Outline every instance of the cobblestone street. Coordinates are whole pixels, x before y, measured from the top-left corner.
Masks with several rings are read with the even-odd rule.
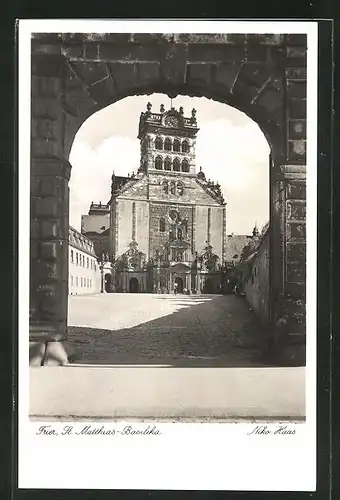
[[[65,346],[73,358],[73,363],[145,365],[150,364],[187,367],[222,366],[262,366],[261,351],[263,340],[263,334],[256,318],[250,310],[244,299],[230,295],[205,295],[199,296],[136,294],[106,294],[90,296],[70,296],[69,307],[69,336]]]

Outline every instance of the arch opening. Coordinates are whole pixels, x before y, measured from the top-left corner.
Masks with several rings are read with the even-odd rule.
[[[176,59],[180,60],[181,54],[180,50],[181,44],[175,44],[172,46],[174,50],[172,61],[167,61],[167,66],[164,66],[165,72],[161,72],[163,76],[166,75],[166,83],[160,80],[160,77],[156,72],[155,75],[150,74],[148,79],[145,79],[143,83],[139,80],[140,75],[134,75],[129,78],[128,77],[125,85],[121,85],[119,81],[113,89],[109,79],[105,80],[105,83],[102,84],[102,80],[99,80],[92,84],[90,81],[87,81],[88,85],[86,85],[86,97],[84,97],[84,88],[81,89],[81,96],[85,99],[79,99],[79,103],[77,99],[80,95],[78,91],[77,86],[80,88],[83,85],[77,79],[77,73],[70,78],[68,82],[68,74],[66,69],[65,74],[65,96],[69,91],[73,92],[76,88],[76,92],[79,96],[75,98],[72,103],[76,112],[72,116],[72,104],[69,109],[69,103],[60,101],[60,106],[67,116],[65,120],[65,130],[63,139],[60,139],[60,145],[59,157],[62,156],[62,148],[64,148],[64,155],[65,165],[59,168],[65,169],[65,175],[63,169],[63,175],[65,180],[66,190],[67,188],[67,179],[69,166],[67,163],[68,158],[70,158],[70,163],[76,166],[77,161],[73,162],[75,145],[79,135],[84,137],[84,133],[82,136],[82,131],[83,127],[79,128],[82,124],[85,124],[84,119],[88,117],[90,121],[95,116],[94,111],[106,111],[110,104],[117,105],[124,101],[124,97],[144,95],[148,95],[149,100],[152,92],[166,92],[172,99],[176,99],[179,96],[196,96],[197,98],[208,99],[213,99],[213,102],[223,103],[233,107],[233,109],[238,110],[242,113],[244,113],[254,121],[261,130],[269,146],[271,154],[268,159],[269,154],[267,154],[267,165],[266,163],[268,177],[269,168],[272,176],[266,183],[271,186],[271,206],[272,210],[270,224],[274,221],[272,214],[274,212],[276,219],[275,233],[271,238],[269,243],[270,245],[270,253],[274,247],[275,238],[279,241],[283,241],[285,235],[283,233],[283,227],[287,228],[289,225],[286,226],[286,213],[283,214],[279,221],[280,211],[284,205],[286,208],[285,201],[280,198],[283,191],[279,192],[279,183],[275,176],[282,166],[282,173],[284,169],[283,177],[287,180],[288,176],[285,177],[286,171],[284,168],[291,168],[291,166],[303,166],[304,157],[302,151],[305,146],[305,137],[302,132],[302,138],[300,142],[290,139],[290,130],[288,130],[290,124],[288,119],[289,113],[286,112],[290,110],[288,102],[283,101],[283,94],[282,90],[287,83],[287,74],[285,65],[283,70],[283,65],[288,64],[288,60],[277,59],[277,47],[272,48],[271,46],[266,46],[266,53],[269,52],[273,58],[274,64],[269,64],[268,61],[260,67],[259,71],[252,72],[252,67],[257,65],[257,63],[253,65],[247,61],[242,66],[242,71],[238,72],[235,79],[230,78],[231,76],[230,71],[235,68],[235,64],[226,65],[229,67],[225,68],[226,74],[220,72],[220,68],[214,68],[217,72],[207,72],[208,75],[212,76],[212,78],[206,78],[202,75],[205,73],[197,70],[202,69],[212,69],[209,65],[209,60],[203,63],[207,65],[200,68],[193,66],[192,61],[183,61],[186,69],[189,69],[186,79],[182,80],[181,75],[177,74],[175,69],[176,65]],[[215,126],[215,133],[212,133],[211,129],[205,132],[207,134],[205,138],[203,132],[201,135],[204,140],[202,140],[206,145],[206,149],[205,153],[203,148],[198,147],[196,151],[195,148],[191,143],[187,153],[183,148],[183,143],[181,146],[181,151],[177,151],[177,145],[172,142],[167,141],[167,147],[163,144],[163,151],[165,150],[170,157],[168,162],[164,162],[164,171],[158,173],[164,176],[168,176],[170,178],[174,178],[178,172],[174,167],[175,167],[171,158],[174,157],[173,152],[179,153],[179,155],[182,159],[184,154],[189,157],[189,153],[195,155],[197,159],[204,158],[202,165],[202,169],[197,176],[197,180],[204,188],[207,195],[215,195],[221,199],[225,199],[228,204],[227,209],[232,213],[240,215],[242,212],[246,212],[256,219],[256,220],[252,222],[252,226],[255,222],[254,231],[242,229],[242,235],[247,237],[258,238],[261,233],[261,228],[257,228],[263,224],[258,224],[257,216],[252,208],[257,199],[257,193],[262,193],[263,191],[262,187],[266,184],[262,180],[260,181],[260,175],[252,175],[255,171],[258,172],[258,161],[253,154],[253,171],[247,170],[246,165],[247,162],[246,157],[246,153],[251,150],[253,146],[256,146],[256,141],[248,141],[244,136],[242,140],[240,136],[236,141],[235,136],[232,142],[238,147],[237,162],[233,156],[228,154],[228,149],[223,150],[225,154],[221,154],[221,151],[218,152],[217,144],[222,141],[220,141],[222,134],[220,134],[221,126],[218,131]],[[298,273],[294,272],[291,268],[292,262],[289,262],[290,266],[286,266],[288,259],[287,255],[291,250],[291,248],[286,247],[286,239],[280,248],[276,248],[274,258],[277,267],[276,277],[278,285],[274,290],[277,295],[277,298],[281,296],[280,294],[289,289],[289,293],[291,293],[292,289],[295,294],[295,289],[300,287],[295,287],[296,282],[293,280],[298,280],[298,285],[304,285],[304,280],[303,269],[301,275],[297,276]],[[204,230],[202,230],[202,235],[201,240],[207,242],[207,246],[201,250],[202,266],[205,266],[207,271],[217,268],[216,267],[215,263],[210,260],[215,256],[210,254],[215,250],[216,244],[211,239],[211,235],[215,234],[211,226],[215,223],[214,214],[210,219],[207,215],[202,213],[195,219],[200,222],[204,221]],[[129,158],[132,151],[129,147],[130,142],[128,141],[124,142],[120,136],[120,147],[115,147],[111,149],[115,152],[111,156],[109,164],[111,169],[114,158],[115,167],[117,171],[125,165],[126,167],[128,162],[126,159]],[[154,142],[148,139],[143,142],[143,147],[141,151],[143,158],[138,158],[138,162],[134,167],[129,177],[133,181],[137,178],[140,173],[147,171],[148,159],[146,153],[148,147],[155,146]],[[92,135],[96,136],[88,149],[89,155],[83,155],[83,162],[86,167],[86,162],[88,161],[92,163],[92,165],[98,165],[98,159],[103,153],[104,148],[102,149],[96,146],[92,147],[96,141],[99,141],[101,132],[99,130]],[[81,174],[76,172],[77,168],[73,170],[71,178],[71,203],[73,206],[72,197],[72,187],[80,177],[82,177],[83,185],[87,184],[93,191],[93,197],[97,197],[99,194],[99,190],[96,192],[95,184],[100,184],[97,182],[91,182],[90,180],[91,176],[86,173],[86,168],[82,168]],[[136,252],[136,256],[138,254],[139,262],[143,262],[142,259],[143,252],[139,250],[142,246],[138,246],[142,240],[138,240],[138,233],[139,229],[142,225],[140,219],[138,219],[138,208],[136,221],[133,217],[134,222],[135,232],[136,239],[132,237],[131,247],[125,251]],[[59,292],[63,289],[65,282],[65,275],[61,276],[67,266],[57,263],[58,273],[60,270],[60,277],[56,282],[55,288],[59,290],[54,296],[62,296]],[[66,214],[68,212],[67,203],[67,195],[65,192],[65,200],[54,199],[58,205],[58,214],[60,209],[60,213],[62,212]],[[248,255],[244,252],[240,252],[239,249],[233,249],[233,255],[240,255],[245,259],[251,259],[254,255],[253,249],[248,244]],[[100,259],[98,259],[99,267],[102,272],[104,265],[109,267],[110,265],[112,255],[106,254],[105,259],[106,265],[102,259],[102,255],[106,252],[102,252]],[[214,173],[218,171],[223,173],[227,172],[226,166],[231,164],[231,174],[222,180],[216,178]],[[36,72],[37,81],[40,77],[43,84],[43,72],[39,69],[39,65],[33,65],[33,72]],[[103,240],[105,233],[108,229],[108,225],[104,222],[100,227],[100,236],[99,240]],[[303,174],[302,167],[295,178],[299,177],[299,180],[302,180],[299,185],[299,189],[303,192],[304,187],[303,184]],[[84,67],[84,71],[88,73],[86,79],[89,75],[89,70],[93,70],[92,63],[87,64],[82,61],[81,63]],[[180,195],[180,189],[178,189],[178,185],[176,182],[175,186],[172,186],[170,192],[175,196]],[[261,273],[254,272],[250,281],[251,284],[255,286],[258,277]],[[295,185],[293,187],[289,181],[295,176],[290,176],[289,178],[287,190],[289,189],[294,190],[294,197],[298,190]],[[88,278],[85,276],[78,276],[74,275],[73,277],[83,283],[88,283]],[[304,228],[299,228],[301,238],[298,237],[300,243],[305,243]],[[129,236],[125,240],[126,242],[131,241],[131,225],[125,226]],[[66,229],[61,229],[60,239],[61,243],[65,244],[65,233]],[[93,208],[91,202],[91,206],[94,210],[96,205],[96,210],[102,210],[103,206],[99,203],[93,202]],[[60,311],[64,306],[66,311],[67,306],[63,305],[58,309],[59,313],[53,313],[55,317],[62,318]],[[280,44],[285,47],[289,45],[289,40],[285,37],[283,42],[274,42]],[[227,218],[227,227],[231,228],[235,222],[231,221],[230,214]],[[236,198],[240,201],[239,210],[233,208],[233,203],[236,203]],[[67,40],[63,50],[63,56],[66,60],[67,55]],[[190,194],[190,190],[186,183],[184,191],[186,197]],[[301,216],[302,224],[303,226],[304,219],[303,206],[298,215]],[[226,143],[227,143],[232,134],[224,134],[223,136]],[[116,188],[119,183],[119,171],[115,176]],[[236,193],[236,186],[239,189],[238,196],[233,196],[232,192],[234,188]],[[58,96],[54,96],[55,103],[58,107],[60,98]],[[298,212],[297,203],[294,202],[296,206],[292,212],[294,216]],[[104,201],[105,205],[109,205],[110,193]],[[229,80],[233,82],[232,92],[226,82],[230,81]],[[179,111],[182,116],[187,116],[185,112],[183,114],[183,107],[179,107]],[[81,257],[79,267],[85,267],[83,258]],[[191,174],[194,167],[193,163],[190,159],[190,174]],[[303,107],[301,104],[301,108],[299,111],[303,120]],[[162,189],[162,183],[158,184],[160,192],[165,193]],[[125,151],[125,155],[117,155],[118,151]],[[36,176],[39,182],[40,174],[37,169]],[[102,62],[104,61],[98,61],[97,69],[100,68],[99,63],[103,67]],[[124,44],[123,43],[125,50],[132,45]],[[261,84],[261,78],[266,73],[266,77]],[[34,118],[39,118],[39,113],[33,114]],[[166,42],[164,46],[167,54],[168,52],[169,46],[166,47]],[[303,198],[303,194],[300,196],[298,192],[298,201]],[[301,264],[303,257],[298,256],[298,260]],[[198,117],[202,116],[200,110],[198,110],[197,118]],[[77,200],[78,207],[81,207],[81,201]],[[38,286],[34,285],[32,289],[39,290]],[[147,112],[152,113],[151,109],[147,106]],[[175,205],[176,201],[172,196],[171,200]],[[305,64],[301,62],[302,69],[305,69]],[[244,271],[240,275],[244,276],[248,274]],[[74,141],[74,137],[78,130],[76,141]],[[72,153],[70,154],[71,144],[73,143]],[[94,176],[96,175],[98,180],[98,168]],[[215,56],[220,51],[216,48]],[[184,172],[183,167],[181,162],[181,172]],[[249,136],[245,136],[250,139],[252,133],[249,133]],[[91,156],[91,152],[96,150],[94,155]],[[287,165],[288,158],[292,163]],[[185,178],[189,179],[191,175],[186,175]],[[186,82],[182,84],[177,84],[180,81]],[[125,279],[124,285],[126,288],[127,282]],[[37,298],[37,305],[41,304]],[[281,313],[279,310],[278,314],[281,314],[284,309],[283,307]],[[50,159],[52,162],[52,154],[50,154]],[[39,220],[39,215],[37,212],[37,220]],[[60,80],[60,76],[58,73],[58,81]],[[39,85],[37,85],[38,93],[39,91]],[[158,152],[162,150],[155,148]],[[124,266],[122,263],[121,267],[123,270]],[[79,65],[79,61],[74,63]],[[229,141],[229,146],[231,146],[231,141]],[[53,78],[57,79],[56,74]],[[181,201],[185,202],[184,197]],[[212,245],[213,250],[209,249]],[[287,287],[292,284],[295,286]],[[211,138],[211,141],[205,140]],[[201,166],[198,163],[197,168]],[[293,171],[290,169],[289,174]],[[266,44],[268,42],[260,42]],[[208,47],[207,45],[203,46],[201,47]],[[196,110],[199,106],[195,106]],[[191,239],[193,235],[189,235]],[[290,278],[292,282],[288,282]],[[72,84],[73,89],[70,89]],[[171,125],[174,126],[174,121]],[[36,159],[38,158],[34,158],[33,163]],[[103,165],[106,163],[103,160]],[[233,236],[233,231],[230,236]],[[279,62],[283,64],[276,64]],[[208,161],[210,157],[211,162]],[[227,157],[228,162],[225,161]],[[286,280],[288,284],[286,287]],[[108,237],[111,238],[112,234]],[[189,46],[191,42],[188,42]],[[123,116],[120,113],[119,116]],[[56,142],[59,142],[58,138]],[[295,150],[291,150],[292,147]],[[112,173],[110,172],[110,178]],[[269,202],[267,208],[269,208]],[[99,209],[97,205],[100,205]],[[144,281],[143,283],[143,289],[144,287]],[[96,86],[98,83],[99,87]],[[298,134],[297,130],[294,129]],[[293,172],[295,175],[296,171]],[[220,218],[222,221],[223,217]],[[48,132],[46,132],[47,137]],[[167,164],[167,169],[165,164]],[[71,85],[68,84],[71,82]],[[273,256],[273,253],[270,254]],[[193,114],[194,118],[195,114]],[[201,131],[202,133],[203,127]],[[186,149],[185,145],[184,149]],[[97,235],[96,237],[98,241]]]

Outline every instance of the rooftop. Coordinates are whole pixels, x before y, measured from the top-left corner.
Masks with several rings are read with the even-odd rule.
[[[197,126],[196,109],[192,108],[190,117],[185,117],[183,107],[180,107],[178,111],[173,107],[166,111],[164,105],[161,104],[159,112],[152,112],[152,104],[148,101],[147,107],[147,111],[141,113],[140,117],[138,138],[140,139],[143,135],[146,125],[160,126],[169,128],[169,130],[178,130],[182,129],[191,130],[194,134],[199,130]]]

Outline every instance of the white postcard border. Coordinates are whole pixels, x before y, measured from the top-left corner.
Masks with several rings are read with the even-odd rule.
[[[18,471],[20,488],[139,489],[255,490],[314,491],[316,484],[316,323],[317,153],[317,22],[267,21],[184,21],[108,20],[102,21],[80,20],[20,20],[19,25],[19,307],[19,402]],[[125,438],[104,436],[66,437],[36,436],[36,430],[42,423],[29,423],[29,370],[28,366],[29,310],[30,146],[30,109],[31,105],[30,82],[30,37],[33,32],[99,32],[210,33],[308,33],[307,71],[307,302],[306,424],[290,425],[298,430],[294,436],[250,436],[246,434],[255,426],[250,424],[156,424],[163,436],[144,436]],[[52,424],[63,428],[67,422]],[[114,423],[108,427],[123,426]],[[83,423],[78,423],[79,428],[85,427]]]

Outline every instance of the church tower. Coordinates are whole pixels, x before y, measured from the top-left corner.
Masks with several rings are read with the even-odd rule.
[[[168,174],[171,172],[192,175],[196,175],[195,158],[196,135],[199,129],[197,127],[196,110],[192,108],[191,117],[184,117],[184,112],[181,106],[178,111],[173,107],[166,112],[163,103],[160,107],[160,112],[156,113],[152,112],[152,104],[148,103],[146,112],[142,112],[140,117],[138,138],[140,139],[141,151],[139,173],[163,173]]]

